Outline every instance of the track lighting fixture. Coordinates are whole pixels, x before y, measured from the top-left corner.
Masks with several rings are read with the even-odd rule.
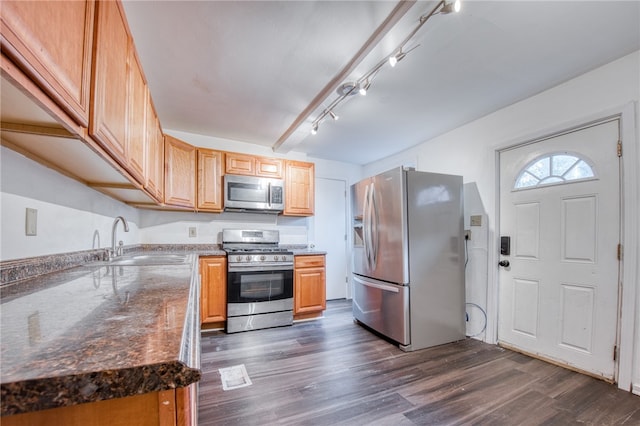
[[[389,63],[391,67],[395,67],[398,62],[403,59],[406,55],[406,53],[402,52],[402,49],[400,49],[400,51],[396,54],[389,57]]]
[[[409,52],[418,47],[418,44],[407,51],[403,51],[407,44],[415,35],[419,30],[433,15],[440,14],[447,14],[461,11],[461,0],[449,1],[445,0],[441,0],[430,12],[421,16],[416,26],[398,46],[392,55],[386,57],[379,62],[359,79],[355,82],[346,82],[339,86],[336,91],[338,95],[329,105],[311,124],[312,127],[311,134],[317,134],[319,124],[328,116],[332,117],[334,121],[339,118],[333,111],[343,100],[358,93],[363,96],[365,96],[371,85],[373,79],[384,65],[388,63],[391,67],[395,67]]]
[[[360,85],[359,90],[359,94],[363,96],[366,96],[368,90],[371,84],[369,80],[367,79]]]
[[[461,9],[461,2],[460,0],[456,0],[454,1],[449,3],[445,2],[439,12],[440,13],[444,14],[448,14],[453,12],[458,13]]]

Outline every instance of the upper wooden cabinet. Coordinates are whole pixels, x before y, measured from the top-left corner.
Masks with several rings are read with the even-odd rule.
[[[145,189],[160,203],[164,203],[164,138],[160,124],[154,108],[150,94],[147,88],[146,107],[146,119],[147,145],[147,179],[145,185]]]
[[[0,20],[2,52],[6,54],[81,126],[87,127],[89,114],[92,52],[94,32],[94,23],[95,3],[91,1],[54,1],[46,2],[24,1],[2,1]]]
[[[147,183],[148,134],[146,130],[147,122],[146,118],[148,99],[147,100],[148,92],[142,69],[135,54],[135,50],[132,46],[129,51],[129,92],[127,142],[126,152],[128,171],[143,185]]]
[[[257,176],[282,179],[283,177],[283,160],[275,158],[261,157],[245,154],[226,152],[225,173],[230,174]]]
[[[223,184],[222,180],[223,172],[222,167],[223,163],[224,153],[219,151],[198,148],[197,153],[197,207],[199,211],[221,212],[223,209]]]
[[[288,160],[285,163],[285,208],[283,214],[291,216],[311,216],[314,214],[315,184],[315,167],[313,163]]]
[[[165,204],[188,208],[195,209],[196,205],[196,148],[193,146],[168,135],[165,136]]]
[[[126,145],[127,129],[127,119],[129,72],[128,66],[129,58],[130,38],[124,12],[120,2],[110,1],[99,1],[97,5],[96,32],[92,103],[93,108],[89,125],[89,133],[104,149],[124,166],[128,165]]]
[[[284,177],[283,170],[283,161],[282,159],[263,157],[256,157],[256,176],[267,177],[281,179]]]

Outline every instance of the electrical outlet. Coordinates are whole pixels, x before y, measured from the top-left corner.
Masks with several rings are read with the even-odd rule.
[[[26,236],[37,236],[37,209],[26,208],[25,231]]]
[[[471,230],[465,230],[465,240],[471,240]]]
[[[195,237],[197,236],[197,232],[196,227],[189,227],[189,237]]]

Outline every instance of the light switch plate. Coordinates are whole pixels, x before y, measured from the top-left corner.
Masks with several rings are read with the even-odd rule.
[[[37,209],[27,208],[26,209],[25,232],[26,236],[37,236]]]
[[[474,215],[470,216],[470,225],[473,226],[482,226],[482,215]]]
[[[189,237],[196,237],[197,235],[196,227],[189,227]]]

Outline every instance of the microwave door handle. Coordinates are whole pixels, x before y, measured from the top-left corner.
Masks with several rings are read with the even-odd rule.
[[[270,208],[271,206],[271,184],[269,181],[268,186],[268,195],[267,193],[268,198],[267,203]]]

